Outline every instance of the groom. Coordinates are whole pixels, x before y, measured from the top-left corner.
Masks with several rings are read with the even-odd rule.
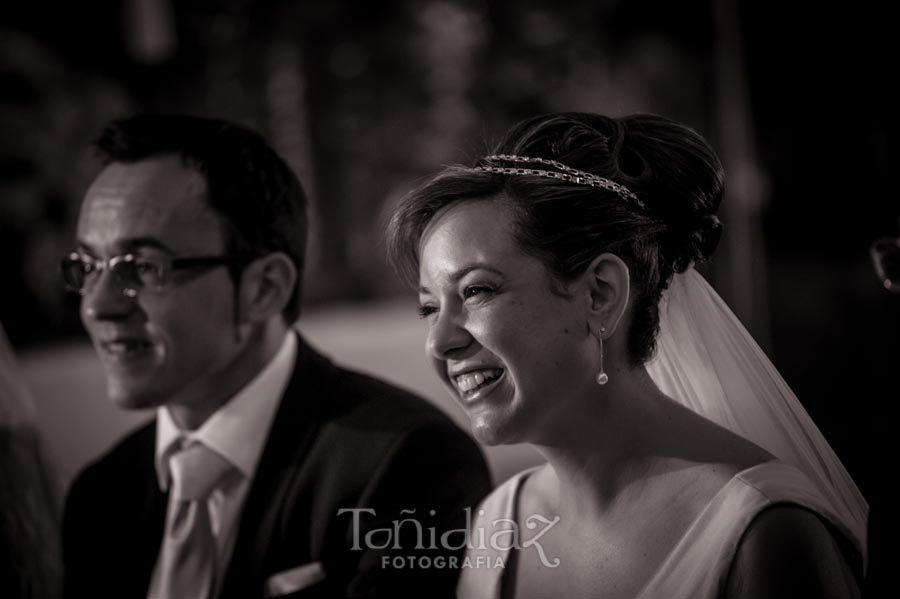
[[[124,409],[156,409],[156,420],[131,434],[79,475],[68,494],[64,520],[65,591],[66,597],[235,597],[452,596],[458,569],[430,567],[402,569],[391,566],[415,557],[457,556],[459,543],[417,548],[416,526],[441,533],[465,527],[465,510],[487,493],[490,481],[481,453],[471,440],[429,403],[372,378],[342,369],[311,348],[291,326],[300,313],[302,269],[307,226],[304,193],[293,172],[256,132],[222,121],[182,116],[140,116],[111,124],[96,143],[107,164],[88,190],[79,217],[77,247],[62,263],[66,285],[81,294],[81,316],[105,370],[110,399]],[[375,533],[397,531],[390,545]]]

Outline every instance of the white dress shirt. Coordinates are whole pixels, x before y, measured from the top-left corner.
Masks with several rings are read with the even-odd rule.
[[[185,431],[180,429],[165,406],[158,409],[156,430],[155,466],[160,487],[165,493],[170,483],[169,456],[186,441],[198,441],[215,451],[230,462],[240,474],[233,483],[214,491],[208,501],[212,530],[215,537],[222,573],[226,567],[234,547],[243,505],[252,482],[275,414],[292,372],[297,350],[297,340],[294,332],[289,332],[275,356],[248,384],[213,414],[196,431]],[[159,560],[151,578],[150,593],[160,581]],[[175,499],[171,495],[167,511],[167,526],[174,513]]]

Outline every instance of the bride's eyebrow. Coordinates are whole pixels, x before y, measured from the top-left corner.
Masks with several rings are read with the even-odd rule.
[[[451,281],[456,282],[458,281],[473,271],[478,270],[482,270],[487,271],[501,277],[505,277],[502,271],[485,263],[477,262],[464,266],[451,275]]]

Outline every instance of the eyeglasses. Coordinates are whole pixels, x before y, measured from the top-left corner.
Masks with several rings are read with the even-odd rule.
[[[113,257],[103,260],[78,252],[73,252],[61,261],[61,274],[67,289],[84,296],[92,289],[102,271],[108,270],[119,283],[125,296],[132,298],[136,296],[139,290],[146,289],[161,291],[169,287],[171,271],[204,268],[211,268],[223,265],[246,263],[248,258],[229,256],[213,256],[174,258],[159,256],[146,256],[130,253]]]
[[[870,253],[876,273],[886,289],[894,293],[900,294],[900,239],[886,237],[875,240],[872,244],[870,249]]]

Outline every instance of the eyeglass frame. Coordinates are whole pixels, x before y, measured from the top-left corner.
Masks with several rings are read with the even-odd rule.
[[[78,251],[73,251],[60,261],[60,274],[66,289],[83,297],[93,288],[102,272],[108,270],[121,285],[123,295],[130,298],[135,298],[141,289],[150,289],[157,292],[165,291],[169,286],[169,274],[173,271],[201,268],[212,268],[220,266],[230,266],[249,263],[255,258],[238,255],[196,256],[171,258],[165,257],[150,259],[134,252],[130,252],[103,259],[98,259]],[[139,287],[131,284],[116,272],[116,266],[121,263],[133,263],[139,258],[159,265],[161,274],[159,278],[162,282],[154,287],[148,287],[141,282]],[[91,265],[93,270],[89,273],[84,273],[84,278],[81,285],[76,287],[67,276],[67,266],[77,262]],[[95,272],[99,275],[90,286],[85,284],[87,275]],[[158,264],[161,260],[165,264]]]
[[[900,294],[900,272],[888,272],[886,268],[885,259],[889,252],[900,254],[900,238],[882,237],[873,241],[870,247],[870,254],[876,274],[881,281],[885,289],[894,293]]]

